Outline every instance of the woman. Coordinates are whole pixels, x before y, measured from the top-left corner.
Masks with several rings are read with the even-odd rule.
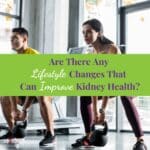
[[[107,105],[108,99],[108,97],[102,97],[102,104],[101,108],[99,112],[97,112],[97,101],[98,97],[94,96],[90,97],[91,96],[83,96],[80,98],[81,106],[81,114],[83,121],[85,129],[86,134],[83,138],[76,140],[76,142],[71,146],[76,147],[83,145],[90,145],[89,139],[91,132],[91,126],[93,122],[93,120],[96,122],[103,123],[105,118],[105,109]],[[113,42],[106,38],[103,34],[103,27],[100,21],[96,19],[92,19],[83,23],[83,33],[85,42],[93,47],[93,53],[98,54],[115,54],[119,53],[119,49],[115,46]],[[128,119],[130,123],[137,140],[136,144],[134,146],[133,150],[138,150],[136,149],[143,148],[140,150],[145,150],[147,149],[143,139],[143,133],[139,119],[138,113],[136,108],[132,100],[133,97],[129,97],[123,96],[122,95],[121,100],[124,108]],[[94,111],[94,120],[92,117]],[[93,110],[92,107],[92,101],[93,103]]]

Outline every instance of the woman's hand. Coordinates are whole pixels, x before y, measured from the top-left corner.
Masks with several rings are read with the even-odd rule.
[[[99,119],[99,113],[98,112],[94,112],[94,123],[97,123]]]
[[[99,124],[103,124],[105,121],[105,112],[101,113],[100,112],[99,118],[97,123]]]
[[[99,124],[103,124],[105,121],[105,111],[100,109],[100,112],[94,112],[94,123]]]

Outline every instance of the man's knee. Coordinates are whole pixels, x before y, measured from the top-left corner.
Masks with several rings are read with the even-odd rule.
[[[39,96],[38,99],[41,106],[45,106],[49,104],[51,104],[52,100],[52,97],[50,96]]]

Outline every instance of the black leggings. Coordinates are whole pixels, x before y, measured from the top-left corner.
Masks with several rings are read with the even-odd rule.
[[[121,100],[127,117],[135,135],[137,137],[143,136],[143,132],[141,127],[141,123],[140,122],[138,113],[136,108],[132,100],[132,97],[121,96]],[[88,133],[90,132],[91,126],[93,122],[91,121],[93,121],[92,106],[92,101],[90,96],[82,96],[80,97],[80,101],[81,105],[80,106],[81,114],[83,121],[85,129],[85,132]]]

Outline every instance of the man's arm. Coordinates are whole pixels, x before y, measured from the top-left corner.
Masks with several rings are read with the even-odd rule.
[[[19,97],[17,96],[12,96],[8,97],[10,98],[11,105],[12,107],[12,111],[15,111],[13,112],[17,111],[17,102],[19,101]]]
[[[25,102],[22,109],[23,112],[27,112],[31,105],[33,101],[33,98],[35,98],[31,96],[27,96],[25,100]]]
[[[33,97],[31,96],[27,96],[24,103],[22,110],[22,111],[17,119],[17,120],[21,120],[23,121],[28,118],[27,117],[28,110],[30,107],[33,101]]]

